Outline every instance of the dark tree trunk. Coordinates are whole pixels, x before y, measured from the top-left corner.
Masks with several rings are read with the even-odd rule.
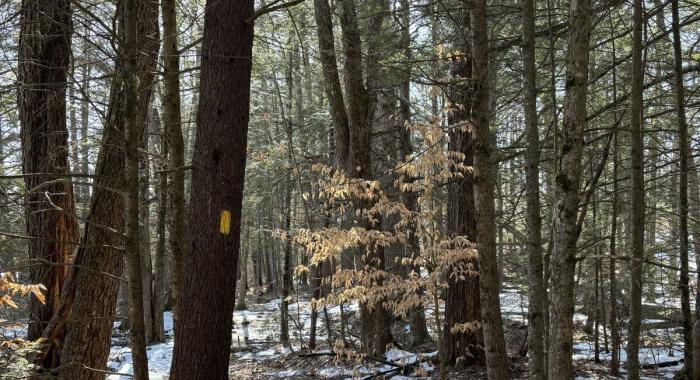
[[[694,330],[690,302],[689,265],[689,240],[688,217],[689,211],[688,180],[690,157],[689,136],[685,108],[684,82],[681,39],[678,0],[672,0],[672,25],[674,60],[676,113],[678,128],[678,141],[680,161],[679,188],[679,253],[681,264],[681,274],[679,284],[681,292],[681,305],[683,317],[684,349],[684,365],[688,379],[696,380],[700,378],[700,372],[697,367],[700,363],[694,356],[700,356],[700,350],[695,347],[698,343],[693,341],[700,336],[694,336],[694,331],[699,325],[697,320]],[[700,254],[696,250],[695,255]]]
[[[46,287],[44,304],[32,297],[30,304],[28,339],[33,340],[39,338],[54,312],[58,307],[70,257],[75,249],[79,234],[75,211],[73,188],[69,179],[64,176],[70,173],[68,158],[69,152],[66,118],[66,86],[71,44],[71,13],[70,0],[28,0],[22,2],[18,65],[18,109],[21,127],[22,156],[23,174],[46,173],[41,175],[30,175],[24,178],[27,194],[25,200],[26,234],[31,237],[29,244],[30,281],[34,284],[42,284]]]
[[[125,201],[125,231],[126,267],[128,272],[129,298],[130,340],[133,360],[133,371],[135,380],[148,380],[148,364],[146,350],[146,342],[147,336],[145,324],[144,305],[144,284],[143,251],[141,244],[141,234],[139,208],[139,160],[139,148],[146,123],[140,123],[136,113],[139,93],[137,87],[136,61],[138,53],[137,46],[137,28],[140,9],[138,7],[137,0],[124,0],[123,31],[123,56],[124,112],[124,134],[122,142],[125,153],[124,181]],[[149,102],[150,98],[144,101]]]
[[[484,339],[484,346],[488,377],[492,380],[505,380],[509,378],[509,371],[500,306],[500,277],[496,246],[495,197],[496,167],[494,160],[492,137],[489,126],[489,109],[490,105],[489,82],[489,46],[486,7],[486,0],[475,0],[470,11],[472,51],[473,55],[472,70],[472,123],[474,131],[474,169],[476,222],[478,226],[476,239],[479,255],[479,281],[482,311],[482,324]]]
[[[151,111],[151,117],[154,123],[157,127],[157,131],[161,133],[159,138],[160,146],[159,150],[160,158],[157,162],[156,171],[158,180],[157,185],[157,219],[156,223],[157,233],[157,241],[154,264],[153,305],[153,322],[152,337],[154,342],[165,342],[164,318],[163,314],[165,310],[166,265],[166,233],[168,197],[168,187],[167,174],[163,171],[167,169],[168,159],[167,150],[168,152],[167,139],[164,133],[164,129],[159,116],[158,110],[154,107]]]
[[[192,190],[189,214],[187,253],[184,257],[185,281],[182,288],[181,310],[188,310],[179,316],[170,378],[174,380],[189,379],[227,379],[231,340],[231,332],[240,239],[243,186],[245,169],[250,91],[251,59],[253,39],[253,21],[246,21],[253,14],[253,1],[225,2],[208,0],[205,9],[200,98],[208,100],[199,103],[197,117],[197,135],[193,158]]]
[[[340,82],[335,52],[335,48],[333,28],[331,12],[328,0],[314,0],[314,13],[317,26],[317,32],[319,43],[319,57],[322,66],[326,96],[328,97],[330,107],[330,111],[334,126],[335,144],[335,168],[344,170],[348,158],[349,150],[349,134],[348,117],[343,98],[342,88]]]
[[[537,82],[535,40],[535,0],[523,0],[523,44],[522,48],[524,72],[524,106],[525,124],[527,136],[526,159],[526,187],[527,209],[526,219],[528,238],[527,244],[528,256],[528,362],[529,378],[533,380],[546,380],[546,374],[544,358],[544,307],[545,289],[543,281],[543,264],[541,218],[540,210],[541,206],[539,193],[540,185],[539,177],[540,151],[539,130],[537,110]]]
[[[640,376],[639,350],[641,327],[641,315],[643,279],[645,220],[645,208],[643,151],[644,147],[642,129],[643,107],[643,79],[642,44],[643,22],[644,18],[642,0],[634,0],[632,62],[632,71],[630,97],[631,161],[630,174],[631,226],[632,230],[631,245],[630,276],[630,316],[627,355],[628,355],[627,370],[629,380],[638,380]],[[682,305],[688,294],[687,256],[684,261],[686,266],[685,277],[681,273],[680,286],[682,287],[685,279],[685,295],[682,290]],[[690,327],[690,309],[687,301],[688,308],[683,311],[687,313],[687,326]],[[692,337],[692,332],[687,327],[685,337]],[[692,346],[692,341],[685,341],[686,345]],[[693,365],[686,361],[686,368]],[[681,266],[683,269],[683,260],[681,256]],[[690,349],[685,353],[691,353]]]
[[[124,228],[124,198],[122,194],[125,157],[123,149],[124,128],[123,109],[124,93],[121,73],[119,69],[114,75],[100,152],[97,161],[94,181],[95,185],[89,214],[86,219],[83,237],[65,286],[59,307],[42,335],[51,343],[37,360],[39,364],[54,352],[61,351],[61,363],[60,376],[67,379],[102,379],[104,374],[91,369],[103,370],[106,366],[111,342],[112,327],[119,284],[122,275],[124,252],[119,248],[124,246],[122,235]],[[138,102],[136,113],[138,123],[145,124],[157,54],[158,31],[157,24],[157,4],[146,0],[139,0],[138,36],[137,49],[136,74],[138,78]]]
[[[181,107],[179,73],[178,31],[175,0],[161,0],[163,31],[163,61],[164,71],[163,104],[165,132],[168,142],[169,167],[172,209],[169,228],[172,259],[171,279],[172,283],[173,315],[174,325],[177,330],[178,311],[184,273],[183,264],[183,252],[185,248],[186,229],[185,208],[185,181],[184,164],[185,160],[184,141],[181,120]]]
[[[485,360],[483,332],[480,327],[482,310],[481,305],[478,274],[479,268],[477,259],[456,263],[448,269],[445,310],[444,351],[446,363],[454,363],[459,357],[466,364],[484,364]],[[464,159],[461,163],[469,167],[473,165],[474,158],[472,132],[467,126],[470,118],[471,101],[468,83],[471,79],[472,63],[470,52],[465,52],[463,56],[453,58],[450,68],[450,74],[455,82],[451,90],[454,107],[449,122],[453,127],[450,132],[448,150],[464,154]],[[474,186],[474,178],[472,172],[462,172],[463,177],[455,180],[448,186],[447,211],[447,233],[450,238],[462,236],[476,243],[476,228]],[[456,325],[470,323],[477,328],[468,332],[451,332]]]

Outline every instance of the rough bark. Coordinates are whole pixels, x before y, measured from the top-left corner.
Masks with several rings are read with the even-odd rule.
[[[535,0],[523,0],[522,6],[523,40],[522,51],[523,55],[524,83],[524,107],[525,125],[527,137],[526,154],[526,193],[527,211],[526,220],[528,237],[527,241],[528,261],[528,362],[529,378],[533,380],[544,380],[546,376],[544,357],[544,323],[543,319],[544,305],[543,261],[540,205],[539,188],[540,190],[539,173],[540,152],[537,107],[537,96],[535,42]]]
[[[60,376],[69,379],[101,379],[105,374],[87,368],[104,369],[108,358],[116,300],[123,267],[123,250],[124,208],[123,183],[125,157],[123,149],[124,126],[123,113],[124,97],[122,75],[118,69],[113,78],[107,115],[102,138],[102,143],[95,170],[94,188],[90,211],[86,219],[82,240],[66,283],[60,305],[43,334],[51,343],[48,351],[61,350],[61,361]],[[145,125],[157,53],[157,43],[158,37],[156,4],[150,1],[139,0],[139,11],[137,50],[143,53],[137,56],[136,67],[139,100],[136,112],[138,122]],[[57,345],[58,340],[62,342],[62,347]]]
[[[685,110],[684,78],[683,71],[682,50],[679,20],[678,0],[671,0],[672,12],[672,25],[675,81],[674,85],[676,113],[678,130],[677,138],[679,150],[679,202],[679,219],[678,223],[679,235],[679,254],[681,266],[679,285],[681,292],[681,306],[683,318],[684,350],[684,365],[687,378],[694,380],[700,378],[693,356],[700,356],[700,352],[695,352],[693,324],[690,301],[689,266],[689,232],[688,223],[689,207],[688,180],[690,157],[690,153],[688,127]]]
[[[335,165],[337,169],[344,169],[348,158],[349,150],[349,133],[348,117],[343,98],[341,83],[339,77],[335,48],[331,11],[328,0],[314,0],[314,13],[317,26],[317,30],[319,50],[319,59],[321,62],[324,79],[324,83],[326,95],[329,101],[330,111],[334,126],[335,144]]]
[[[163,105],[164,125],[168,143],[169,167],[172,210],[170,221],[169,230],[172,259],[171,279],[172,283],[173,315],[173,320],[176,330],[179,314],[179,300],[181,296],[184,272],[183,265],[183,253],[185,248],[186,228],[185,203],[185,181],[184,164],[185,160],[184,141],[181,120],[181,108],[179,70],[178,31],[175,0],[161,0],[163,28],[163,66],[164,72]]]
[[[484,364],[485,360],[483,332],[480,326],[482,313],[478,275],[479,267],[477,260],[465,260],[450,267],[447,272],[452,273],[446,278],[448,287],[445,293],[445,301],[444,358],[446,363],[453,364],[459,358],[465,364]],[[450,68],[450,74],[455,82],[451,89],[453,106],[452,114],[448,119],[450,125],[456,126],[449,132],[448,151],[462,153],[465,157],[461,163],[469,167],[473,166],[473,140],[472,131],[466,125],[470,120],[471,96],[468,83],[472,78],[472,60],[469,52],[465,52],[463,56],[453,58]],[[477,240],[475,210],[474,178],[472,172],[463,172],[463,177],[449,184],[447,195],[447,237],[463,236],[476,244]],[[451,332],[454,325],[470,323],[475,329],[468,332]]]
[[[573,326],[574,298],[574,278],[577,236],[576,229],[581,177],[581,161],[583,146],[583,136],[586,125],[586,109],[589,55],[589,41],[591,6],[590,0],[571,1],[569,19],[570,29],[567,66],[566,71],[566,89],[562,138],[558,166],[558,173],[555,179],[555,205],[553,227],[553,248],[551,254],[551,268],[556,269],[551,271],[550,314],[550,334],[548,354],[548,377],[556,379],[567,379],[572,377]]]
[[[25,205],[26,231],[31,238],[28,243],[31,284],[44,284],[46,300],[43,304],[33,297],[30,301],[28,339],[33,340],[39,338],[59,303],[70,257],[75,249],[79,234],[75,211],[75,206],[72,183],[64,176],[70,172],[68,159],[69,151],[66,118],[66,87],[71,44],[71,13],[70,0],[29,0],[22,2],[21,13],[18,64],[18,109],[21,128],[22,158],[22,169],[24,174],[43,173],[25,177],[26,194]]]
[[[167,139],[165,135],[163,126],[157,109],[153,106],[150,116],[156,130],[160,135],[159,139],[160,145],[159,149],[160,157],[156,162],[154,173],[157,173],[157,214],[156,219],[157,239],[154,264],[153,299],[153,317],[152,340],[159,343],[165,341],[164,320],[163,314],[165,310],[166,265],[166,232],[168,200],[168,186],[167,175],[162,171],[167,169],[168,160],[167,149]]]
[[[236,273],[240,243],[241,217],[249,112],[251,61],[253,38],[253,23],[246,21],[253,13],[253,1],[225,2],[208,0],[205,7],[200,96],[208,101],[199,103],[197,117],[197,135],[193,158],[192,190],[189,213],[189,230],[187,234],[187,253],[184,257],[184,267],[188,268],[182,289],[181,310],[188,310],[179,316],[170,378],[174,380],[187,379],[227,379],[231,340],[232,314],[234,307]]]
[[[500,306],[500,279],[496,245],[495,194],[496,168],[492,151],[492,137],[489,126],[489,47],[486,8],[486,0],[475,0],[470,11],[472,52],[473,56],[472,67],[472,123],[474,130],[474,165],[475,197],[477,232],[476,237],[479,256],[479,282],[481,298],[484,345],[488,377],[492,380],[505,380],[509,378],[509,369]]]
[[[347,169],[347,175],[351,178],[367,180],[372,180],[372,172],[370,151],[372,126],[373,112],[373,97],[365,86],[364,81],[361,40],[358,24],[355,0],[342,0],[341,25],[343,32],[343,44],[345,56],[344,75],[347,98],[350,139]],[[379,356],[385,352],[387,344],[392,341],[389,323],[389,313],[379,301],[374,307],[370,307],[365,303],[360,304],[361,338],[364,352]],[[363,264],[366,269],[371,269],[383,270],[385,266],[381,249],[377,248],[363,255]],[[373,54],[368,53],[368,83],[371,83],[371,62]],[[356,209],[368,208],[369,204],[365,201],[359,201],[354,204]],[[376,227],[370,222],[365,220],[360,220],[361,225],[368,230]],[[371,20],[377,25],[377,19]],[[381,27],[381,18],[378,23]],[[358,251],[364,251],[360,247]],[[372,50],[371,44],[368,49]]]
[[[631,180],[630,185],[631,221],[630,300],[630,316],[627,353],[628,359],[627,365],[628,379],[633,380],[638,380],[640,366],[638,357],[640,340],[641,324],[641,312],[643,281],[644,244],[645,224],[645,205],[644,182],[642,119],[643,109],[643,66],[642,57],[643,9],[642,0],[634,0],[632,60],[632,72],[630,96],[631,162]],[[693,333],[687,329],[686,337]],[[685,277],[687,285],[687,267]]]
[[[139,148],[144,130],[145,123],[139,123],[137,112],[138,97],[137,66],[138,44],[137,26],[140,11],[137,0],[125,0],[123,11],[123,47],[122,52],[124,104],[124,136],[122,142],[125,153],[124,176],[125,206],[125,234],[126,266],[129,276],[128,281],[130,332],[130,339],[133,362],[134,379],[139,380],[148,380],[148,363],[146,351],[146,337],[144,307],[144,288],[143,277],[145,270],[143,266],[143,250],[141,244],[141,233],[139,213],[139,163],[140,159]],[[151,101],[149,97],[145,102]]]
[[[138,211],[139,217],[139,243],[141,266],[142,296],[145,338],[147,343],[152,342],[153,320],[153,264],[151,254],[150,211],[150,197],[151,161],[149,157],[149,137],[152,131],[155,131],[160,120],[153,119],[159,115],[150,109],[146,129],[142,130],[139,139],[138,183],[139,201]]]

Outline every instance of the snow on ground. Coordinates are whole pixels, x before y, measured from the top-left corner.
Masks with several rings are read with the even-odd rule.
[[[279,299],[262,304],[251,304],[249,310],[235,311],[233,319],[234,324],[232,334],[233,342],[232,365],[239,369],[248,366],[263,368],[253,373],[260,375],[263,370],[262,378],[287,378],[311,375],[320,378],[346,378],[369,375],[396,368],[386,364],[358,364],[338,363],[331,356],[315,368],[308,368],[309,363],[302,361],[287,360],[305,348],[298,343],[286,348],[279,343]],[[166,342],[148,347],[149,372],[151,380],[165,380],[168,376],[173,349],[172,314],[168,311],[165,315]],[[115,374],[108,376],[108,380],[127,380],[132,378],[118,374],[133,374],[131,351],[124,340],[113,339],[108,366]],[[294,342],[307,342],[310,324],[310,302],[305,300],[289,304],[290,324],[290,334]],[[527,298],[514,289],[509,289],[500,294],[503,317],[513,322],[525,323],[527,314]],[[438,352],[418,354],[392,347],[386,354],[386,360],[399,366],[419,364],[413,368],[420,368],[422,373],[429,373],[436,370],[430,361]],[[654,364],[678,360],[682,355],[683,345],[675,343],[670,347],[645,347],[640,350],[640,360],[642,364]],[[593,358],[593,346],[591,342],[577,341],[574,347],[573,360],[583,363],[591,362]],[[681,368],[682,364],[659,369],[652,378],[670,378]],[[678,341],[677,336],[669,335],[669,329],[650,329],[647,334],[667,340]],[[317,341],[327,347],[327,339],[322,319],[319,320]],[[329,306],[327,310],[330,318],[337,321],[341,312],[338,306]],[[580,380],[589,379],[593,380],[607,378],[596,373],[575,378]],[[356,313],[359,308],[357,304],[344,305],[345,313]],[[417,379],[414,371],[411,376],[392,376],[394,380]],[[586,315],[576,313],[574,319],[579,322],[585,322]],[[609,362],[611,355],[601,352],[600,357],[603,362]],[[659,319],[648,319],[644,324],[652,324],[666,322]],[[432,324],[432,309],[426,309],[428,321]],[[623,348],[620,358],[624,368],[626,353]],[[278,364],[271,367],[270,363]]]
[[[166,342],[159,344],[148,346],[147,351],[150,380],[167,380],[170,369],[173,349],[173,321],[171,312],[164,312],[164,327],[166,334]],[[130,347],[126,346],[115,345],[113,339],[113,345],[110,351],[107,367],[113,372],[118,373],[133,375],[133,362]],[[132,380],[131,376],[121,376],[117,374],[107,376],[107,380]]]

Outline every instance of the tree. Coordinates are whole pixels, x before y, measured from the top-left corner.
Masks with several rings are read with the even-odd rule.
[[[170,379],[227,379],[231,339],[232,314],[234,306],[236,275],[240,245],[241,216],[248,127],[253,36],[253,1],[225,2],[208,0],[205,7],[200,98],[208,100],[198,104],[196,144],[193,155],[192,191],[189,212],[189,230],[187,234],[187,253],[184,257],[184,267],[188,268],[184,278],[179,309],[188,311],[179,315]]]
[[[543,281],[543,264],[540,205],[539,191],[540,187],[539,176],[540,147],[537,110],[537,93],[535,51],[535,0],[523,0],[522,5],[523,40],[522,53],[523,51],[524,85],[523,104],[527,137],[526,156],[526,182],[527,214],[526,219],[528,238],[527,247],[528,253],[528,367],[530,380],[542,380],[546,379],[544,356],[544,325],[543,321],[545,289]]]
[[[111,340],[112,325],[120,279],[123,269],[123,239],[121,233],[114,232],[124,230],[125,222],[121,180],[124,176],[125,155],[123,150],[124,140],[124,90],[120,64],[113,77],[100,151],[95,169],[94,190],[85,224],[83,236],[66,281],[60,303],[43,334],[49,343],[37,360],[39,364],[45,365],[47,359],[60,352],[60,362],[59,373],[62,378],[100,379],[104,374],[90,369],[104,369],[107,362]],[[158,30],[157,25],[157,3],[145,0],[139,0],[138,9],[136,50],[140,52],[136,59],[136,67],[138,103],[135,108],[136,122],[142,125],[146,123],[152,83],[157,55]]]
[[[29,237],[30,281],[34,284],[43,284],[46,288],[46,302],[42,303],[33,298],[30,303],[30,323],[27,336],[31,341],[39,338],[59,303],[69,261],[77,243],[79,233],[75,212],[74,197],[68,160],[68,134],[66,122],[66,87],[71,44],[71,10],[70,1],[32,0],[22,2],[21,9],[18,74],[19,87],[17,100],[21,127],[22,157],[22,167],[27,194],[25,201],[26,232]]]
[[[472,56],[472,123],[474,130],[474,169],[476,222],[478,226],[476,237],[479,254],[479,281],[482,311],[482,321],[488,378],[494,380],[504,380],[509,378],[508,361],[502,324],[499,293],[501,288],[496,249],[495,190],[495,166],[493,160],[490,126],[489,93],[489,46],[486,7],[486,0],[475,0],[470,11]]]
[[[176,330],[179,313],[179,300],[181,296],[184,272],[183,265],[183,252],[185,248],[186,228],[185,203],[184,142],[181,119],[180,83],[179,79],[180,71],[178,43],[178,27],[175,0],[161,0],[163,27],[163,55],[164,77],[163,100],[164,126],[167,139],[169,162],[168,172],[173,176],[170,182],[171,190],[172,213],[170,221],[170,242],[173,260],[171,273],[172,279],[173,317]]]
[[[558,173],[555,180],[555,207],[553,225],[553,247],[551,255],[551,267],[556,269],[551,272],[550,315],[550,335],[548,359],[548,374],[550,378],[563,379],[572,377],[573,327],[573,314],[575,305],[574,292],[574,275],[576,260],[576,248],[578,235],[576,231],[581,175],[581,160],[584,142],[583,138],[586,122],[591,4],[589,0],[570,2],[568,57],[566,71],[566,93],[565,98],[562,142],[558,159]]]
[[[694,330],[698,329],[696,320],[694,328],[692,318],[690,303],[689,265],[688,261],[689,241],[688,218],[689,210],[688,181],[690,154],[688,128],[685,110],[685,96],[681,40],[680,34],[678,0],[671,0],[672,12],[672,34],[674,57],[673,69],[675,78],[675,102],[678,131],[677,139],[679,150],[679,206],[679,254],[681,266],[679,285],[681,292],[681,306],[683,318],[684,348],[684,365],[688,379],[697,380],[700,376],[698,357],[700,353],[695,347],[699,344],[693,340],[700,338],[700,336],[694,336]],[[695,255],[700,254],[696,250]]]
[[[146,335],[144,321],[144,302],[142,268],[141,235],[139,223],[139,166],[140,156],[138,151],[145,124],[139,124],[137,113],[138,93],[136,72],[137,46],[137,29],[139,13],[137,6],[137,0],[125,0],[123,22],[124,31],[123,42],[124,123],[124,133],[125,169],[124,173],[125,199],[125,235],[126,262],[129,278],[129,313],[131,346],[134,365],[134,375],[136,380],[148,380],[148,363],[146,353]]]
[[[641,0],[634,0],[632,60],[632,78],[630,94],[631,161],[631,175],[630,192],[631,222],[630,305],[629,342],[627,351],[628,359],[627,367],[628,379],[635,380],[639,379],[639,345],[641,325],[641,314],[643,279],[644,251],[645,217],[644,171],[643,152],[644,148],[642,131],[643,109],[643,83],[642,38],[644,17]],[[687,319],[686,337],[691,337],[690,321]],[[684,299],[688,299],[689,290],[686,285]],[[690,318],[689,302],[687,302],[687,314],[686,318]],[[686,268],[685,285],[689,281]],[[686,369],[690,365],[691,361],[686,361]],[[692,348],[692,340],[686,343]],[[683,274],[680,281],[683,287]],[[689,348],[686,353],[692,352]]]
[[[484,363],[483,338],[483,331],[480,327],[482,310],[479,289],[478,260],[463,261],[448,271],[448,287],[445,293],[445,319],[444,358],[446,363],[455,363],[460,357],[463,364]],[[472,73],[472,61],[470,51],[465,51],[461,56],[453,58],[450,67],[450,74],[455,83],[451,100],[455,103],[448,119],[452,128],[449,133],[448,150],[463,155],[462,163],[470,168],[473,164],[473,134],[468,123],[471,116],[471,94],[469,89]],[[451,182],[448,187],[447,228],[448,238],[463,236],[476,243],[477,234],[474,183],[474,178],[472,172],[466,172],[458,179]],[[468,324],[475,328],[466,329],[466,331],[452,331],[456,326]]]

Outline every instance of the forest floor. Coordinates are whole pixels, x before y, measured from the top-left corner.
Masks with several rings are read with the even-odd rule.
[[[297,302],[290,304],[292,345],[286,347],[279,342],[280,299],[248,296],[247,309],[234,312],[233,341],[230,375],[238,380],[269,379],[344,379],[349,378],[372,379],[437,379],[438,369],[435,363],[437,355],[435,344],[428,344],[411,349],[391,348],[382,359],[362,361],[341,359],[330,353],[327,323],[332,331],[339,331],[340,307],[327,307],[328,319],[320,312],[317,339],[319,347],[312,353],[306,347],[310,322],[310,306],[307,295],[300,294]],[[646,319],[640,360],[644,367],[643,375],[645,379],[671,379],[682,367],[682,338],[676,323],[656,314],[657,319]],[[506,324],[506,336],[511,365],[512,379],[527,379],[527,360],[521,354],[526,336],[525,317],[527,313],[527,299],[514,289],[508,289],[501,294],[501,305]],[[594,348],[592,334],[584,334],[585,315],[577,313],[575,319],[577,330],[574,349],[574,361],[576,380],[591,379],[615,379],[609,373],[610,354],[606,353],[603,344],[604,330],[600,329],[601,343],[600,363],[593,362]],[[149,367],[151,380],[167,379],[173,350],[172,321],[170,313],[166,313],[167,342],[148,347]],[[127,380],[131,378],[116,373],[132,374],[131,359],[127,336],[115,329],[109,367],[115,374],[108,376],[109,380]],[[485,367],[471,366],[461,369],[447,368],[447,379],[486,379]],[[354,339],[358,309],[356,305],[346,305],[344,312],[349,322],[348,340]],[[410,329],[397,322],[393,331],[398,346],[410,341]],[[621,356],[623,375],[626,356],[623,349]],[[431,312],[427,312],[427,317],[430,325]]]

